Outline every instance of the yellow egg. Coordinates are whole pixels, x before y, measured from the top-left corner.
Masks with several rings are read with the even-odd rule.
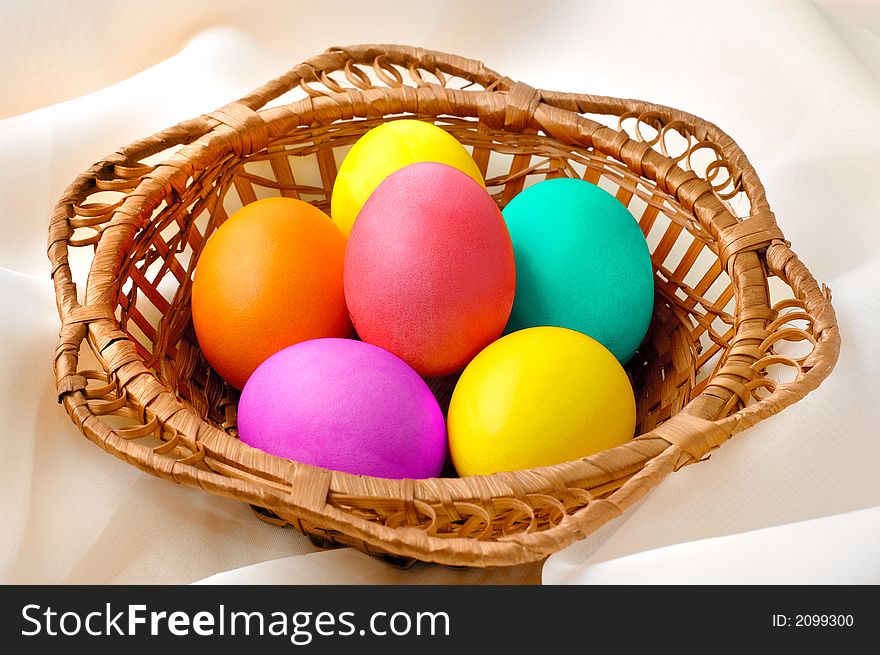
[[[370,130],[359,139],[348,153],[339,169],[334,185],[331,198],[331,215],[344,234],[348,235],[363,204],[381,182],[394,172],[412,163],[429,161],[446,164],[462,171],[483,186],[484,182],[477,165],[459,141],[437,126],[417,120],[403,119],[388,122]]]
[[[489,345],[474,358],[464,371],[453,393],[447,419],[450,455],[460,476],[519,470],[560,463],[583,457],[620,445],[632,438],[635,427],[635,399],[628,377],[615,357],[597,341],[579,332],[559,327],[535,327],[511,333]]]

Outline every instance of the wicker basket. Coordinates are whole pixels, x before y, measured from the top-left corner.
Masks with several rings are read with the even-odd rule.
[[[838,358],[839,334],[828,288],[820,287],[790,248],[776,224],[757,175],[738,145],[716,126],[684,112],[639,101],[536,90],[461,57],[404,46],[370,45],[329,49],[237,101],[120,149],[79,176],[65,191],[50,222],[48,251],[62,325],[54,365],[59,400],[79,429],[101,448],[151,474],[251,504],[264,520],[296,526],[320,546],[347,545],[403,563],[416,560],[468,566],[510,565],[539,560],[587,535],[637,501],[672,471],[701,459],[732,436],[802,398],[828,375]],[[638,437],[622,446],[583,459],[527,471],[461,478],[394,480],[355,476],[300,464],[253,449],[236,440],[236,393],[205,363],[192,330],[189,307],[192,274],[206,237],[236,208],[266,195],[297,196],[327,211],[335,173],[347,147],[374,125],[404,115],[436,123],[470,148],[491,193],[502,207],[526,185],[550,177],[579,177],[604,187],[629,207],[648,239],[656,274],[656,309],[646,341],[627,367],[637,395]],[[92,254],[86,282],[74,280],[70,260]],[[448,402],[454,378],[432,383],[439,400]]]

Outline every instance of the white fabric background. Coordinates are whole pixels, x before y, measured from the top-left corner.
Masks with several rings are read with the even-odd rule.
[[[671,581],[720,582],[740,569],[760,581],[880,581],[880,565],[863,554],[876,551],[878,512],[866,511],[785,528],[758,530],[880,505],[877,384],[880,379],[880,261],[875,192],[880,139],[880,8],[874,3],[737,2],[438,2],[412,3],[272,2],[39,2],[0,3],[0,225],[0,425],[0,513],[0,582],[190,582],[250,564],[220,581],[445,583],[536,582],[560,583],[661,581],[652,571],[674,571]],[[73,177],[109,151],[183,119],[215,109],[331,44],[395,41],[460,53],[538,87],[642,98],[687,109],[722,126],[743,147],[761,175],[783,230],[816,277],[831,286],[844,340],[839,366],[820,390],[788,410],[737,437],[704,463],[673,474],[636,509],[541,565],[494,571],[456,571],[422,564],[403,572],[349,550],[317,553],[303,536],[259,523],[244,505],[154,479],[94,448],[77,431],[54,400],[51,364],[58,326],[45,252],[46,228],[53,203]]]

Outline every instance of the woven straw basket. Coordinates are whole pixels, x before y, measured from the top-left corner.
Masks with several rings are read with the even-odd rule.
[[[126,146],[92,166],[66,189],[50,222],[48,251],[62,325],[54,365],[59,401],[85,436],[110,453],[153,475],[249,503],[265,521],[296,526],[320,546],[348,545],[402,564],[416,560],[471,566],[511,565],[538,560],[582,538],[632,505],[671,472],[700,460],[730,437],[804,397],[831,372],[839,352],[839,334],[828,288],[820,287],[789,246],[776,222],[756,173],[736,143],[716,126],[682,111],[640,101],[536,90],[466,58],[404,46],[369,45],[329,49],[235,102]],[[527,185],[551,177],[581,177],[610,191],[631,210],[649,241],[655,272],[656,304],[649,335],[627,368],[637,396],[637,439],[584,459],[532,470],[464,478],[394,480],[348,475],[274,457],[240,443],[236,437],[236,393],[204,361],[190,319],[191,278],[206,238],[238,207],[270,194],[301,198],[327,211],[335,174],[348,146],[377,124],[403,115],[433,122],[459,139],[471,152],[501,208]],[[432,380],[432,388],[445,408],[455,379]],[[88,279],[76,280],[72,271],[89,255]]]

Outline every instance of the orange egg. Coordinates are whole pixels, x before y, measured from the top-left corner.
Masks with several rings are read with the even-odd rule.
[[[192,289],[192,312],[194,328],[203,353],[214,369],[232,385],[242,388],[253,371],[268,357],[287,346],[314,338],[352,336],[352,331],[343,293],[343,269],[345,238],[339,228],[320,209],[300,200],[279,197],[259,200],[244,207],[227,219],[207,241],[197,264]]]

